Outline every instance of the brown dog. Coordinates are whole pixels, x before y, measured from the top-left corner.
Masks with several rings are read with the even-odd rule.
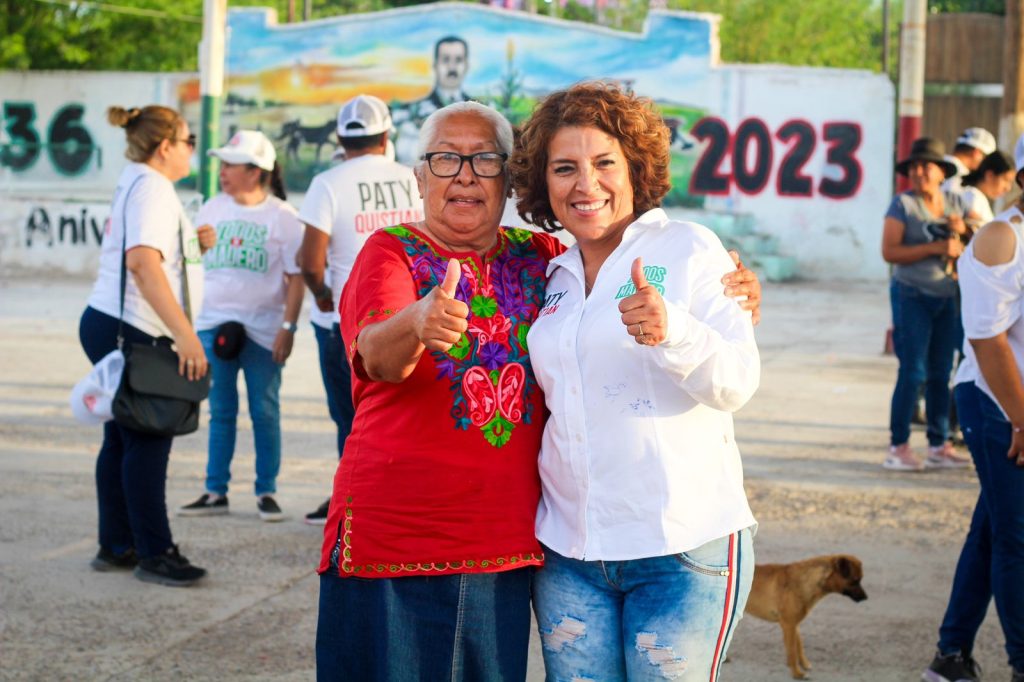
[[[745,609],[746,613],[767,621],[779,623],[782,629],[788,664],[794,679],[803,679],[811,667],[805,655],[798,625],[820,599],[831,593],[844,594],[857,603],[868,598],[860,583],[863,573],[861,561],[850,555],[826,555],[788,564],[756,565],[751,591]]]

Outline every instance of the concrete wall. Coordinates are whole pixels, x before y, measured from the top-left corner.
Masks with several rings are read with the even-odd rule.
[[[780,251],[797,259],[801,277],[885,278],[888,270],[879,253],[883,216],[893,194],[893,87],[886,77],[861,71],[773,66],[733,65],[715,70],[714,86],[721,118],[729,133],[729,143],[716,145],[725,151],[721,158],[720,172],[732,178],[726,193],[708,195],[705,208],[753,215],[757,231],[777,238]],[[745,148],[745,188],[735,178],[738,144]],[[714,138],[708,137],[702,159],[710,164]],[[768,168],[760,188],[755,181],[759,163]],[[746,142],[737,135],[742,128]],[[757,140],[770,140],[767,146]]]
[[[390,102],[397,126],[396,147],[408,161],[415,136],[443,70],[433,64],[437,40],[454,33],[468,44],[468,65],[457,78],[460,93],[496,107],[514,122],[520,122],[547,92],[584,79],[611,78],[655,100],[674,133],[671,172],[674,185],[665,205],[676,210],[738,213],[784,255],[795,256],[801,276],[881,279],[886,271],[878,252],[880,226],[892,184],[894,90],[887,77],[861,71],[720,64],[716,16],[654,10],[642,35],[465,3],[438,4],[280,26],[271,11],[247,9],[229,12],[228,93],[222,119],[223,135],[238,127],[262,129],[276,141],[291,192],[303,193],[312,175],[328,166],[337,106],[357,92],[371,92]],[[0,95],[8,137],[14,123],[27,118],[44,142],[59,117],[58,136],[79,125],[99,151],[88,157],[78,148],[41,151],[28,168],[0,170],[0,267],[48,265],[72,272],[88,271],[88,230],[71,231],[69,219],[82,213],[100,217],[122,163],[123,133],[105,123],[105,107],[160,102],[179,107],[193,125],[199,117],[198,81],[193,74],[0,73]],[[51,222],[43,247],[40,207]],[[72,173],[59,166],[70,159],[79,163]]]
[[[195,78],[195,74],[171,74],[55,71],[51,72],[0,72],[0,110],[3,114],[0,139],[3,149],[0,170],[0,271],[56,271],[72,274],[92,275],[96,272],[99,240],[109,213],[109,200],[124,163],[125,131],[107,123],[106,108],[113,105],[128,107],[161,104],[177,108],[180,101],[179,86]]]

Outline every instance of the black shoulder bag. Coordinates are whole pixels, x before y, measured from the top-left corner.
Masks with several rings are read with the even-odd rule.
[[[124,204],[120,294],[120,315],[117,340],[117,345],[125,354],[125,367],[112,404],[113,420],[121,426],[148,434],[170,437],[192,433],[198,429],[200,404],[208,395],[210,386],[209,372],[200,380],[190,381],[178,373],[179,359],[177,354],[167,343],[132,343],[125,348],[123,330],[124,305],[127,273],[126,260],[127,194]],[[184,309],[187,317],[191,320],[186,260],[181,225],[179,220],[179,247],[181,251]]]

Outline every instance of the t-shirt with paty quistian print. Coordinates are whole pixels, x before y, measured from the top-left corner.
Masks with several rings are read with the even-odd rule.
[[[245,327],[247,338],[270,351],[283,321],[286,298],[286,275],[298,276],[296,254],[301,245],[303,230],[294,207],[271,194],[259,204],[249,206],[238,204],[230,195],[220,194],[205,203],[196,216],[196,225],[208,224],[216,228],[217,243],[204,254],[206,289],[202,309],[196,323],[197,330],[209,330],[229,321],[239,322]]]
[[[353,370],[354,423],[336,474],[319,571],[366,578],[503,571],[542,563],[542,555],[533,530],[540,489],[536,463],[544,419],[543,402],[527,351],[526,336],[544,299],[547,262],[565,248],[550,235],[502,227],[496,245],[482,258],[473,253],[447,251],[411,226],[403,225],[376,232],[362,248],[341,298],[341,329]],[[367,380],[359,355],[358,333],[367,326],[386,320],[427,294],[444,279],[449,258],[457,258],[463,266],[455,297],[469,306],[468,330],[448,352],[424,351],[411,375],[399,384]]]

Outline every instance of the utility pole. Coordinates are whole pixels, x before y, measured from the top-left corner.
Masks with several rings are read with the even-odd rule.
[[[906,158],[909,154],[913,140],[920,137],[924,98],[925,56],[927,17],[927,0],[905,0],[903,21],[901,29],[900,62],[898,92],[898,110],[899,120],[897,142],[897,159]],[[908,187],[907,180],[899,176],[897,180],[897,190],[902,191]]]
[[[1016,141],[1024,130],[1024,88],[1021,81],[1024,74],[1022,67],[1024,44],[1024,27],[1022,27],[1022,15],[1024,15],[1024,0],[1007,0],[1006,6],[1004,42],[1003,87],[1003,94],[1000,120],[998,133],[1000,150],[1014,151]]]
[[[223,93],[226,20],[227,0],[204,0],[203,21],[203,35],[199,48],[201,104],[200,157],[199,189],[205,199],[209,199],[217,189],[215,161],[207,152],[218,145],[219,137],[221,101]]]

